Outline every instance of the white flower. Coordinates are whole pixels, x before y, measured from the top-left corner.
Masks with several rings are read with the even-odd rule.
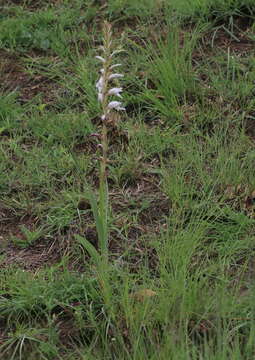
[[[98,90],[98,92],[102,92],[103,91],[104,83],[104,78],[102,75],[96,83],[96,87]]]
[[[122,103],[118,101],[112,101],[108,104],[108,108],[109,110],[112,109],[116,109],[114,110],[121,111],[126,109],[120,105],[122,105]]]
[[[110,67],[111,70],[117,67],[122,66],[122,64],[118,63],[120,64],[115,64],[111,66]]]
[[[104,99],[103,93],[99,92],[98,95],[98,100],[99,102],[103,102],[103,97]]]
[[[96,56],[94,57],[104,63],[107,61],[103,58],[104,57],[99,56]]]
[[[121,78],[125,76],[123,74],[115,73],[116,74],[112,74],[109,76],[109,80],[111,80],[117,78]]]
[[[115,87],[117,88],[113,88],[108,91],[108,95],[114,95],[121,98],[122,96],[120,94],[123,90],[120,86],[120,88]]]
[[[111,57],[115,56],[114,55],[124,51],[125,50],[116,50],[112,52],[110,56]]]

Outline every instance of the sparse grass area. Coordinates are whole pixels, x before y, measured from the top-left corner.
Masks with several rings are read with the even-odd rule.
[[[107,2],[90,0],[20,1],[0,1],[0,241],[0,354],[2,359],[13,360],[157,359],[249,360],[255,357],[255,290],[254,285],[255,245],[255,146],[255,102],[254,98],[255,64],[255,0],[175,0],[112,0]],[[101,26],[105,18],[113,24],[115,40],[126,50],[117,56],[125,75],[123,82],[126,113],[119,115],[109,129],[109,260],[103,267],[97,265],[93,250],[100,252],[96,227],[89,201],[89,188],[98,189],[100,142],[93,134],[101,132],[100,110],[95,89],[98,67],[95,58],[102,39]],[[88,253],[82,244],[85,237],[92,246]]]

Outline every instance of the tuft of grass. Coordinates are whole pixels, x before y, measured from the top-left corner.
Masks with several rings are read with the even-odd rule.
[[[169,22],[168,26],[162,29],[163,35],[152,42],[147,43],[145,48],[141,48],[142,53],[146,56],[149,62],[149,66],[147,66],[147,89],[144,89],[144,84],[142,84],[142,92],[138,98],[147,103],[147,107],[152,114],[156,114],[163,117],[169,123],[175,123],[176,119],[180,119],[182,116],[181,106],[192,103],[195,96],[199,96],[199,89],[197,85],[197,77],[192,64],[192,55],[203,30],[199,25],[189,34],[184,33],[178,26],[173,25]]]

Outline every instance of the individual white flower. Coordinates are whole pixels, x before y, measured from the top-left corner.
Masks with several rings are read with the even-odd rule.
[[[115,64],[111,66],[110,67],[111,70],[117,67],[122,66],[122,64],[118,63],[119,64]]]
[[[103,91],[104,83],[104,78],[102,75],[96,83],[96,87],[98,90],[98,92],[102,92]]]
[[[115,56],[114,55],[124,51],[125,50],[116,50],[112,52],[110,56],[111,57]]]
[[[119,94],[124,90],[120,87],[121,88],[116,87],[114,88],[113,88],[108,91],[108,95],[114,95],[121,98],[123,97]]]
[[[109,77],[109,81],[110,80],[117,78],[121,78],[125,76],[123,74],[115,73],[113,75],[112,73]]]
[[[98,100],[99,102],[103,102],[103,97],[104,99],[103,93],[99,92],[98,95]]]
[[[107,61],[103,58],[104,57],[99,56],[96,56],[94,57],[104,63]]]
[[[118,111],[122,111],[126,109],[123,106],[122,108],[122,103],[118,101],[112,101],[108,104],[108,108],[109,110],[114,109]]]

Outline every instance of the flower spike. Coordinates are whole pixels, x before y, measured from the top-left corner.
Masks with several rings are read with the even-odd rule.
[[[116,101],[108,98],[114,96],[118,98],[122,98],[121,94],[123,90],[121,87],[114,85],[115,79],[117,80],[123,78],[124,75],[113,70],[122,65],[119,63],[114,63],[113,56],[123,51],[122,49],[113,49],[112,31],[112,27],[110,23],[104,21],[103,32],[104,35],[103,40],[103,44],[99,48],[101,49],[103,56],[97,55],[96,57],[102,64],[100,71],[99,69],[100,77],[96,83],[96,87],[98,95],[98,100],[101,104],[102,112],[101,119],[106,127],[106,117],[107,121],[111,116],[111,111],[124,111],[125,109],[120,101]]]

